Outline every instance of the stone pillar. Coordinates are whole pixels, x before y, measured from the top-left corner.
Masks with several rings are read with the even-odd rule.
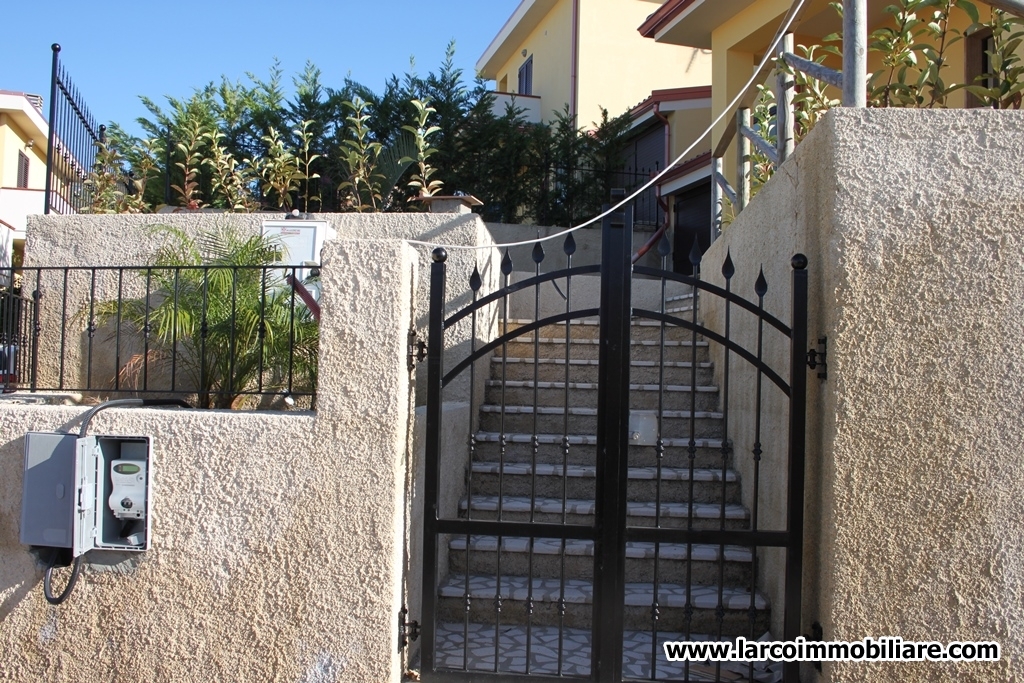
[[[330,572],[337,618],[331,637],[352,653],[336,681],[400,681],[402,660],[398,647],[397,617],[403,602],[402,592],[406,514],[405,490],[412,423],[412,390],[406,355],[407,334],[414,315],[412,296],[416,285],[416,251],[400,240],[352,241],[329,241],[323,253],[319,388],[315,440],[330,443],[338,458],[334,473],[337,504],[348,511],[345,528],[323,530],[332,540],[332,560],[324,566]],[[321,563],[326,558],[311,558],[304,560]]]

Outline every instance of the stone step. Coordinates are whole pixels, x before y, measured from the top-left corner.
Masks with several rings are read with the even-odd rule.
[[[503,369],[507,380],[534,380],[535,369],[538,381],[566,381],[566,362],[564,356],[560,358],[539,358],[537,363],[531,354],[524,357],[492,357],[490,378],[499,380]],[[692,378],[692,363],[687,360],[665,362],[663,372],[659,371],[659,364],[656,360],[642,361],[631,361],[630,376],[633,382],[648,384],[662,382],[673,385],[689,384]],[[572,358],[569,363],[568,372],[570,382],[597,382],[599,374],[599,361],[595,359],[582,359]],[[711,385],[714,381],[713,364],[708,361],[698,361],[696,376],[698,385]]]
[[[495,575],[469,575],[467,596],[467,577],[453,572],[439,588],[438,616],[440,621],[453,622],[466,617],[466,602],[469,597],[469,621],[479,623],[495,623],[497,617],[504,624],[524,625],[529,619],[533,625],[587,628],[592,624],[593,582],[584,579],[532,578],[516,575],[502,575],[499,581]],[[721,589],[714,585],[691,585],[688,597],[685,585],[666,583],[659,584],[657,600],[660,622],[670,628],[702,632],[721,632],[725,635],[738,636],[768,630],[768,600],[760,593],[751,594],[743,588],[727,586]],[[624,628],[632,630],[650,629],[652,606],[655,601],[654,584],[646,582],[626,582]],[[685,615],[688,599],[693,611],[689,629],[685,629]],[[755,611],[753,630],[748,613],[752,605]],[[559,604],[563,599],[565,607],[564,619],[559,615]],[[716,615],[721,592],[721,623]],[[501,612],[496,610],[496,598],[500,594]],[[529,616],[531,598],[533,609]]]
[[[437,624],[435,645],[435,662],[439,668],[469,671],[494,672],[497,653],[497,670],[501,673],[589,678],[591,669],[591,649],[592,635],[589,629],[562,628],[543,626],[515,626],[502,624],[496,632],[495,625],[460,621]],[[652,649],[656,649],[655,680],[687,680],[696,682],[749,683],[767,683],[773,680],[777,664],[770,669],[767,662],[754,663],[754,679],[748,678],[749,668],[746,663],[678,663],[665,661],[663,643],[669,641],[705,641],[719,638],[700,634],[687,635],[676,630],[658,631],[656,639],[652,631],[629,630],[624,633],[623,678],[631,680],[652,680]],[[526,666],[528,641],[529,645],[530,668]]]
[[[719,407],[718,387],[713,385],[699,385],[692,387],[686,384],[667,384],[663,386],[653,383],[631,383],[629,403],[631,410],[656,410],[662,402],[664,409],[678,410],[716,411]],[[486,380],[485,402],[489,404],[522,405],[534,405],[534,389],[536,385],[536,404],[543,406],[555,406],[564,405],[566,401],[566,383],[562,381],[540,381],[535,384],[532,380],[507,380],[503,383],[500,379]],[[570,406],[596,408],[598,403],[598,382],[578,382],[570,381],[568,385]]]
[[[564,516],[568,524],[593,524],[596,505],[594,500],[537,497],[531,502],[530,496],[515,496],[473,495],[472,500],[471,518],[477,520],[498,519],[500,505],[501,519],[505,521],[532,521],[540,523],[561,523]],[[718,529],[722,526],[731,530],[747,528],[748,512],[742,505],[735,503],[726,503],[724,521],[721,517],[722,507],[720,503],[682,502],[662,502],[659,508],[654,501],[630,501],[626,504],[627,526],[654,527],[658,513],[662,528],[682,528],[688,526],[691,507],[693,515],[692,524],[694,529]],[[464,497],[460,502],[460,515],[468,516],[469,500]]]
[[[567,420],[564,406],[540,406],[535,412],[532,405],[507,405],[482,404],[479,426],[480,430],[505,432],[546,433],[567,430],[571,433],[595,433],[597,428],[597,407],[570,407]],[[688,438],[691,432],[691,415],[693,422],[693,433],[700,438],[715,438],[721,435],[721,414],[709,411],[663,410],[659,433],[666,438]],[[639,410],[632,413],[637,420],[649,420],[651,430],[657,430],[657,410]]]
[[[545,498],[568,498],[572,499],[591,498],[595,496],[596,467],[589,465],[566,465],[564,476],[561,464],[537,464],[536,468],[527,463],[474,462],[472,466],[472,494],[495,496],[501,493],[507,496],[535,496]],[[628,501],[652,501],[658,498],[658,467],[638,467],[629,469],[627,488]],[[661,501],[666,502],[684,502],[689,499],[690,469],[686,467],[663,467],[661,469]],[[723,495],[723,470],[695,468],[693,472],[693,500],[700,502],[721,502]],[[734,471],[726,470],[724,492],[726,502],[739,502],[738,477]]]
[[[631,339],[630,360],[657,361],[661,359],[672,361],[692,361],[696,345],[696,359],[699,363],[708,361],[708,342],[700,339],[695,344],[689,337],[682,339],[666,339],[663,344],[657,339]],[[566,341],[564,331],[553,330],[546,334],[542,332],[538,337],[538,352],[540,358],[564,358]],[[507,343],[504,350],[500,346],[495,353],[511,357],[534,358],[534,342],[533,333],[528,333]],[[598,359],[600,339],[594,338],[585,338],[572,336],[570,340],[570,357],[578,359]]]
[[[631,321],[631,335],[634,340],[657,340],[661,337],[662,321],[633,317]],[[570,333],[573,339],[597,339],[600,331],[600,320],[596,317],[576,319],[569,321]],[[664,326],[666,339],[678,340],[691,338],[693,333],[685,328],[666,323]],[[542,336],[565,336],[566,325],[565,321],[544,326],[540,328]],[[688,306],[665,308],[666,314],[681,318],[688,322],[692,321],[693,308]],[[534,323],[534,319],[509,319],[507,330],[513,330]],[[507,329],[501,325],[499,329]]]
[[[667,297],[665,302],[670,303],[682,301],[692,301],[694,297],[692,291],[687,293]]]
[[[686,544],[660,543],[658,551],[658,568],[659,582],[682,583],[686,581],[687,570],[691,572],[693,582],[701,584],[717,584],[720,569],[727,585],[749,586],[752,556],[748,548],[737,546],[724,546],[724,553],[719,545],[692,544],[689,564]],[[587,540],[567,540],[563,557],[561,540],[546,538],[534,539],[531,567],[529,538],[501,538],[501,573],[509,575],[531,575],[535,577],[559,578],[564,568],[566,577],[591,580],[594,575],[594,543]],[[465,574],[468,560],[469,574],[497,574],[498,540],[495,536],[471,536],[467,555],[467,536],[453,536],[449,542],[449,555],[452,571]],[[655,543],[626,543],[626,581],[654,582]]]
[[[595,463],[597,437],[592,434],[572,434],[565,436],[561,433],[542,433],[537,435],[538,447],[537,462],[561,465],[565,459],[570,464],[591,465]],[[504,433],[504,454],[502,454],[502,435],[496,432],[479,431],[474,436],[474,461],[533,462],[533,434],[525,432],[517,433],[508,432]],[[723,463],[722,440],[714,438],[697,438],[695,442],[694,467],[721,469]],[[689,467],[688,438],[678,439],[673,438],[664,440],[663,466],[676,467]],[[639,467],[656,466],[658,462],[657,447],[630,444],[629,449],[629,465]],[[567,454],[565,442],[569,442]]]

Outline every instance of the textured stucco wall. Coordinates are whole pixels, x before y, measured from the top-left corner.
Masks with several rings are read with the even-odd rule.
[[[188,212],[179,214],[34,216],[29,221],[25,266],[131,266],[145,264],[156,246],[146,230],[155,225],[170,225],[192,235],[224,225],[258,235],[263,220],[281,220],[281,213],[239,214]],[[490,231],[476,214],[389,213],[385,214],[347,214],[311,214],[311,220],[325,220],[337,231],[338,240],[418,240],[448,245],[485,246],[493,243]],[[70,321],[66,330],[65,387],[87,385],[83,359],[88,356],[87,307],[92,284],[89,273],[71,273],[68,290],[69,311],[79,314]],[[450,313],[465,305],[471,298],[468,281],[475,265],[483,277],[483,291],[493,291],[497,284],[500,256],[495,250],[485,248],[477,250],[449,249],[446,310]],[[61,271],[43,274],[44,304],[40,383],[56,385],[60,377],[59,352],[61,341],[60,322],[51,311],[63,298],[63,275]],[[423,276],[417,284],[415,325],[425,341],[429,300],[429,277]],[[467,320],[450,329],[451,359],[461,358],[468,348],[471,329]],[[99,274],[96,285],[97,299],[116,297],[117,278],[115,273]],[[95,376],[112,377],[113,358],[98,356],[93,362]],[[450,400],[467,400],[469,384],[458,380],[447,393]],[[430,260],[430,247],[416,246],[421,269],[425,274]],[[493,330],[494,317],[481,322],[481,335]],[[417,372],[420,388],[425,382],[425,364]],[[34,274],[28,274],[27,281],[34,288]],[[421,388],[418,403],[426,401]]]
[[[105,559],[95,551],[75,593],[59,608],[46,605],[41,588],[42,568],[19,542],[23,433],[73,428],[82,408],[0,405],[0,667],[5,681],[174,680],[399,681],[401,671],[396,620],[404,595],[405,544],[411,521],[408,513],[412,450],[412,387],[404,356],[416,276],[416,253],[401,241],[335,241],[324,249],[319,411],[315,414],[112,409],[97,416],[92,433],[153,434],[155,459],[152,550],[111,572],[94,566]]]
[[[810,374],[804,631],[815,619],[824,623],[826,640],[891,635],[910,640],[998,640],[1003,648],[1001,662],[981,664],[825,664],[825,681],[1017,680],[1024,677],[1024,482],[1020,454],[1024,436],[1024,374],[1020,360],[1024,342],[1024,238],[1024,177],[1011,170],[1024,149],[1024,113],[984,111],[837,110],[829,114],[712,249],[706,258],[718,264],[729,249],[738,266],[763,263],[770,288],[777,282],[783,291],[768,307],[788,315],[789,257],[798,250],[810,257],[811,338],[828,335],[829,379],[822,384]],[[738,275],[735,284],[746,292],[752,285]]]

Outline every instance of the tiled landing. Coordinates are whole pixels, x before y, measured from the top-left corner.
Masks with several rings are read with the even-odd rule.
[[[493,671],[495,658],[495,629],[494,625],[470,624],[468,634],[468,666],[465,660],[464,624],[438,624],[436,661],[438,668],[475,671]],[[690,663],[688,680],[683,663],[668,662],[664,657],[662,643],[668,640],[683,640],[682,634],[667,633],[658,635],[658,654],[656,680],[705,682],[718,681],[725,683],[775,683],[781,679],[781,666],[755,662],[753,679],[748,678],[749,666],[739,663],[723,664],[717,674],[715,664]],[[558,676],[559,632],[558,628],[534,626],[531,632],[530,674]],[[566,628],[562,632],[562,677],[584,677],[590,674],[590,631]],[[631,680],[651,680],[651,663],[652,645],[650,632],[626,631],[624,643],[624,678]],[[519,626],[501,626],[499,632],[499,672],[526,673],[526,652],[527,630]],[[692,640],[705,640],[707,636],[693,635]]]

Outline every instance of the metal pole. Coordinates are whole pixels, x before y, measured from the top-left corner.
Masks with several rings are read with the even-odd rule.
[[[792,281],[793,285],[790,390],[789,447],[789,463],[787,501],[787,536],[784,621],[784,640],[795,640],[801,633],[803,540],[806,443],[806,419],[807,367],[806,363],[808,304],[808,288],[807,257],[798,253],[792,257]],[[795,683],[799,682],[799,662],[787,662],[784,666],[785,681]]]
[[[843,87],[842,106],[847,107],[857,107],[862,108],[867,106],[867,0],[843,0]]]
[[[777,149],[780,166],[795,151],[794,113],[794,78],[777,65],[776,92],[777,132]],[[778,52],[780,59],[784,54],[793,52],[795,43],[793,33],[787,33],[779,44]]]
[[[50,198],[52,187],[52,173],[54,166],[53,158],[54,152],[56,105],[59,53],[62,47],[55,42],[51,47],[52,53],[51,83],[49,109],[45,188],[44,197],[44,214],[51,213]]]
[[[426,504],[423,514],[424,519],[422,602],[421,625],[423,640],[421,648],[421,662],[423,673],[432,676],[436,666],[435,655],[436,613],[438,589],[438,531],[439,460],[441,449],[443,356],[444,348],[444,312],[447,252],[442,246],[433,250],[430,274],[430,298],[428,320],[426,433],[425,452],[425,479],[424,492]]]
[[[723,193],[718,178],[722,175],[723,161],[721,157],[716,156],[712,158],[711,179],[711,209],[712,213],[711,230],[710,240],[709,244],[714,242],[721,233],[723,201]]]
[[[750,179],[752,171],[751,154],[751,143],[749,139],[740,133],[737,137],[738,163],[738,180],[736,189],[737,197],[737,205],[736,214],[745,209],[751,198],[750,185]],[[751,121],[751,113],[749,108],[742,108],[737,111],[737,126],[738,132],[750,127]]]
[[[601,270],[599,376],[598,415],[597,419],[596,506],[597,540],[595,546],[595,574],[592,613],[592,680],[602,683],[613,683],[620,680],[622,672],[625,581],[625,542],[628,465],[628,445],[630,366],[630,313],[632,270],[630,264],[633,223],[633,207],[626,207],[625,214],[617,213],[605,217],[602,224],[603,242]],[[611,196],[614,203],[623,195],[618,191]]]

